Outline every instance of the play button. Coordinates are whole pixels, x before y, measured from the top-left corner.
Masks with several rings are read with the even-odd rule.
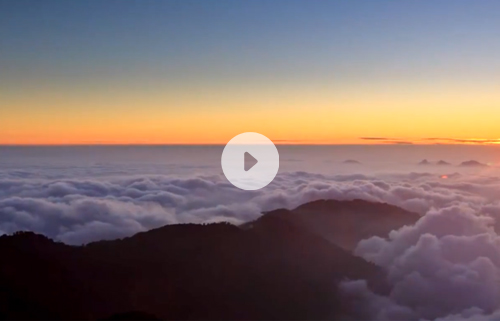
[[[258,161],[250,154],[251,153],[246,152],[244,154],[244,170],[246,171],[250,170],[253,166],[257,164]]]
[[[231,139],[225,147],[222,154],[221,161],[222,169],[227,179],[235,186],[241,189],[248,190],[256,190],[265,187],[273,180],[277,173],[279,168],[279,156],[277,148],[269,138],[257,133],[249,132],[238,135]]]

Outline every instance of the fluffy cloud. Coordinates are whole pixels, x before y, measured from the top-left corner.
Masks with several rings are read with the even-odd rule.
[[[367,288],[348,282],[344,285],[347,295],[355,297],[362,301],[365,309],[371,312],[371,316],[380,319],[400,320],[401,316],[393,311],[411,311],[404,319],[414,320],[419,319],[431,320],[451,318],[455,320],[462,318],[473,320],[489,316],[500,308],[500,237],[494,230],[494,219],[463,204],[436,210],[432,210],[421,218],[414,226],[406,226],[396,231],[391,232],[388,239],[376,237],[361,241],[355,251],[356,254],[387,269],[388,280],[392,287],[390,294],[386,297],[381,297],[370,292]],[[384,300],[385,304],[374,305],[374,302]]]
[[[0,233],[10,233],[20,230],[31,230],[71,244],[81,244],[96,240],[122,237],[167,224],[193,222],[229,221],[236,224],[255,219],[264,211],[279,208],[293,208],[309,201],[320,199],[361,199],[391,203],[422,214],[434,208],[442,208],[464,203],[477,210],[483,206],[492,217],[500,216],[500,211],[496,211],[496,205],[483,196],[485,187],[479,188],[480,182],[472,180],[461,180],[445,185],[434,174],[420,173],[377,175],[358,174],[348,175],[326,175],[301,171],[281,173],[268,187],[258,191],[243,191],[233,187],[220,175],[202,175],[180,176],[161,174],[150,175],[124,174],[104,175],[108,169],[101,169],[96,173],[68,172],[56,174],[49,170],[37,172],[0,171]],[[498,181],[490,181],[488,186],[493,190],[497,188]]]

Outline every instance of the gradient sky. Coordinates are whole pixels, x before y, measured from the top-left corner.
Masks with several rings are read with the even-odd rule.
[[[83,1],[0,0],[0,144],[187,143],[225,143],[240,132],[255,131],[281,143],[345,143],[468,142],[490,142],[500,138],[500,1],[326,1],[322,0],[224,1],[148,1],[87,0]]]

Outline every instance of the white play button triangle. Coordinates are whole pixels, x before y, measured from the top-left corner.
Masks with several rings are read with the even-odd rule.
[[[244,154],[244,170],[247,171],[257,164],[258,160],[251,155],[250,153],[246,152]]]
[[[279,155],[276,147],[269,138],[257,133],[251,132],[247,132],[238,135],[232,138],[225,146],[221,157],[221,166],[224,174],[230,183],[239,188],[245,190],[257,190],[266,186],[274,179],[279,169]]]

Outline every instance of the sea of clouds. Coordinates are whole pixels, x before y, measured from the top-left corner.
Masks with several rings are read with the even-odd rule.
[[[423,176],[418,180],[387,184],[386,193],[379,194],[370,188],[369,195],[419,213],[423,215],[416,224],[392,231],[388,238],[373,237],[360,242],[353,253],[387,270],[388,283],[392,286],[389,296],[381,296],[369,290],[365,281],[361,280],[346,281],[341,285],[346,297],[355,300],[364,318],[375,320],[500,320],[500,223],[499,180],[491,171],[486,175],[466,175],[450,180]]]
[[[243,191],[234,187],[226,180],[217,166],[185,165],[169,165],[167,170],[159,170],[153,165],[140,165],[98,164],[71,166],[40,165],[18,166],[11,162],[6,166],[0,166],[0,235],[22,230],[30,230],[69,244],[76,245],[104,239],[116,239],[168,224],[192,222],[201,223],[227,221],[237,224],[256,219],[264,211],[280,208],[293,208],[307,202],[319,199],[334,199],[341,200],[360,199],[389,203],[419,213],[422,217],[416,224],[392,231],[387,239],[375,237],[361,241],[355,250],[355,254],[386,269],[391,292],[385,296],[371,292],[363,279],[342,282],[343,295],[355,301],[362,316],[375,320],[500,320],[500,223],[500,172],[496,168],[465,170],[455,167],[446,168],[420,167],[380,171],[369,170],[360,165],[344,165],[343,169],[336,172],[320,171],[282,170],[271,184],[259,191]],[[446,180],[440,174],[449,174]]]

